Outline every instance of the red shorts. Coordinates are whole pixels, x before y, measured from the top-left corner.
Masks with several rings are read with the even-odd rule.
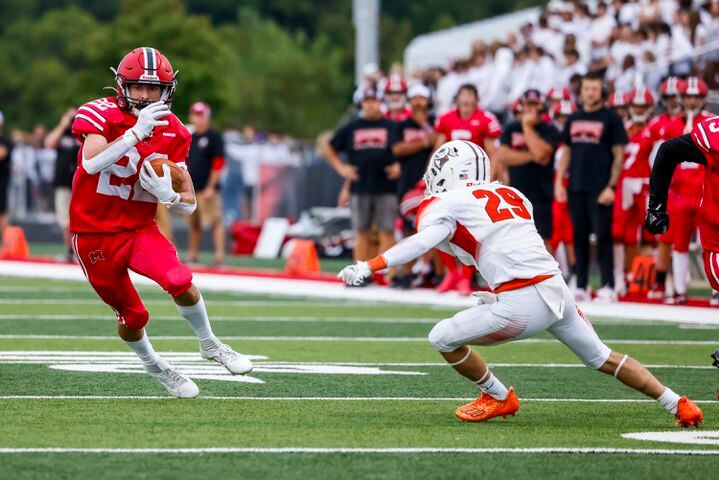
[[[132,329],[141,329],[146,325],[149,315],[130,279],[129,269],[153,280],[174,297],[186,292],[192,285],[192,275],[189,269],[181,263],[174,247],[160,232],[155,223],[136,231],[107,234],[74,234],[72,238],[73,247],[85,275],[94,289],[104,302],[114,309],[120,323]]]
[[[643,226],[646,215],[647,206],[646,208],[647,197],[645,193],[634,194],[631,205],[626,211],[623,207],[623,198],[622,189],[618,187],[614,204],[612,226],[612,235],[615,243],[621,243],[625,245],[636,245],[639,241],[640,237],[649,243],[654,241],[652,237],[648,233],[644,234]]]
[[[568,204],[566,202],[560,203],[555,200],[552,203],[552,235],[549,243],[554,251],[560,244],[573,245],[573,229],[569,212]]]
[[[670,222],[668,231],[660,237],[662,243],[672,244],[675,251],[680,252],[688,252],[690,240],[693,233],[696,232],[699,221],[700,207],[701,199],[696,199],[670,195],[668,202],[668,213],[670,218]]]
[[[708,279],[711,286],[715,291],[719,291],[719,252],[703,250],[703,256],[705,271]]]

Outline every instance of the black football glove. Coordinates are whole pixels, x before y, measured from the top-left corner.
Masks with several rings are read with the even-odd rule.
[[[711,357],[713,360],[713,361],[712,365],[718,368],[719,368],[719,349],[717,349],[711,356]]]
[[[645,226],[650,233],[655,234],[662,234],[666,232],[669,226],[669,217],[666,211],[657,209],[648,209],[645,221]]]

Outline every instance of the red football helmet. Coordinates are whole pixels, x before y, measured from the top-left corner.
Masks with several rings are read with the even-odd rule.
[[[629,103],[629,95],[626,93],[619,90],[616,90],[609,98],[607,103],[610,108],[618,108],[627,107]]]
[[[702,79],[694,76],[688,78],[679,85],[679,94],[683,96],[686,95],[692,95],[701,97],[705,97],[708,93],[709,90],[707,85]]]
[[[547,93],[547,99],[550,101],[571,101],[571,91],[567,88],[551,88]]]
[[[177,84],[176,77],[177,72],[173,70],[169,60],[159,51],[150,47],[135,48],[123,58],[116,69],[110,68],[115,74],[118,104],[122,108],[136,115],[140,110],[153,102],[134,100],[130,97],[129,90],[130,85],[136,84],[159,85],[162,89],[160,100],[170,105]]]
[[[652,92],[644,86],[641,86],[636,88],[628,94],[628,98],[631,120],[637,123],[645,123],[650,116],[654,108],[656,101]],[[638,113],[635,107],[647,107],[643,113]]]
[[[682,86],[683,81],[679,78],[675,76],[670,76],[663,81],[660,86],[659,92],[661,97],[674,96],[680,95],[680,90]]]
[[[399,93],[406,94],[408,89],[407,84],[404,80],[401,75],[397,74],[392,74],[385,83],[384,94]]]
[[[558,116],[567,116],[575,113],[577,109],[575,104],[570,100],[561,100],[556,103],[552,106],[551,113],[552,118],[556,118]]]

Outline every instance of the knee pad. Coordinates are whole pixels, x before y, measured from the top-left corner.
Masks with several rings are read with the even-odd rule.
[[[436,324],[430,332],[428,336],[428,339],[433,348],[441,352],[450,352],[456,350],[460,345],[454,344],[452,336],[453,329],[452,324],[452,319],[445,319]]]
[[[165,273],[162,286],[171,296],[176,297],[186,292],[192,285],[192,274],[188,267],[181,264],[171,268]]]
[[[117,311],[118,321],[125,326],[134,330],[139,330],[145,327],[149,319],[149,312],[144,308],[140,309],[129,309],[121,312]]]

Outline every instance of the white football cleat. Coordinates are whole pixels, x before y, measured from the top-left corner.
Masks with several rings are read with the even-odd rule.
[[[195,383],[189,378],[181,374],[163,360],[160,360],[156,366],[161,370],[157,373],[147,369],[145,370],[151,375],[173,396],[177,398],[193,398],[197,397],[199,393],[199,389]]]
[[[230,346],[218,341],[208,348],[206,348],[201,341],[200,348],[201,355],[204,359],[214,361],[220,364],[228,370],[231,374],[236,375],[238,374],[243,375],[252,371],[253,367],[253,363],[246,357],[236,352]]]
[[[597,290],[596,295],[593,301],[596,303],[602,303],[606,304],[610,303],[614,303],[618,301],[617,292],[612,288],[608,286],[604,286]]]
[[[587,290],[581,288],[577,288],[574,292],[575,302],[583,302],[590,301],[591,299],[591,293]]]

